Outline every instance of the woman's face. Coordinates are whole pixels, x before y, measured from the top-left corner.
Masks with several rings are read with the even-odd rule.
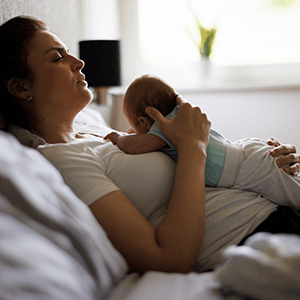
[[[27,58],[28,64],[34,75],[34,82],[30,89],[30,93],[34,101],[35,109],[44,113],[59,113],[75,115],[91,101],[92,97],[92,93],[88,88],[85,76],[81,73],[84,63],[80,60],[69,53],[66,47],[57,36],[48,31],[37,31],[29,45],[29,52]]]

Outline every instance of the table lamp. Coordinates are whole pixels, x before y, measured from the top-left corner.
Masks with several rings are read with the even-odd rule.
[[[89,86],[94,88],[97,103],[106,105],[107,94],[107,90],[109,87],[120,86],[121,84],[120,52],[120,41],[116,40],[86,40],[79,42],[79,53],[80,59],[84,61],[85,65],[82,71],[85,75]]]

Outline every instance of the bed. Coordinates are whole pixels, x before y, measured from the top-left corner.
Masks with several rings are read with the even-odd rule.
[[[262,234],[253,235],[244,247],[231,246],[224,251],[224,262],[213,271],[200,274],[193,272],[189,274],[170,274],[159,272],[148,272],[143,275],[129,272],[125,261],[107,238],[106,234],[83,202],[77,198],[64,182],[59,172],[33,148],[39,142],[35,136],[23,134],[24,140],[18,140],[11,134],[0,130],[0,295],[0,299],[173,299],[177,300],[194,299],[218,300],[225,299],[244,299],[244,295],[264,299],[300,299],[300,238],[293,236]],[[77,128],[89,130],[92,126],[93,130],[104,136],[111,129],[93,103],[79,114],[76,120]]]
[[[215,270],[200,274],[193,272],[186,274],[170,274],[159,272],[148,272],[142,275],[130,273],[124,259],[109,241],[104,231],[94,218],[87,206],[77,198],[64,182],[59,172],[34,149],[38,139],[24,133],[23,138],[18,140],[11,134],[0,130],[0,299],[65,299],[98,299],[117,300],[170,299],[174,300],[197,299],[211,300],[258,299],[300,299],[300,239],[294,236],[259,234],[254,236],[242,247],[230,247],[224,250],[224,260]],[[74,25],[78,11],[78,0],[61,0],[19,1],[2,1],[1,23],[9,18],[19,14],[29,14],[40,18],[59,31],[63,27],[68,29],[60,33],[61,38],[69,44],[75,44],[74,35],[79,30]],[[95,105],[91,104],[76,118],[76,126],[82,130],[90,128],[102,135],[112,131]],[[70,26],[61,26],[67,19]],[[67,27],[73,27],[71,32]]]

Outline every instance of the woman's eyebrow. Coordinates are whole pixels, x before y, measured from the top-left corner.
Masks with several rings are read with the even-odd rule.
[[[53,47],[49,49],[44,53],[44,55],[53,50],[60,52],[64,51],[69,52],[63,47]]]

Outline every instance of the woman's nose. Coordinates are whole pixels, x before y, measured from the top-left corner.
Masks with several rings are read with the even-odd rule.
[[[74,56],[73,55],[74,60],[73,69],[76,70],[81,71],[85,64],[84,61]]]

